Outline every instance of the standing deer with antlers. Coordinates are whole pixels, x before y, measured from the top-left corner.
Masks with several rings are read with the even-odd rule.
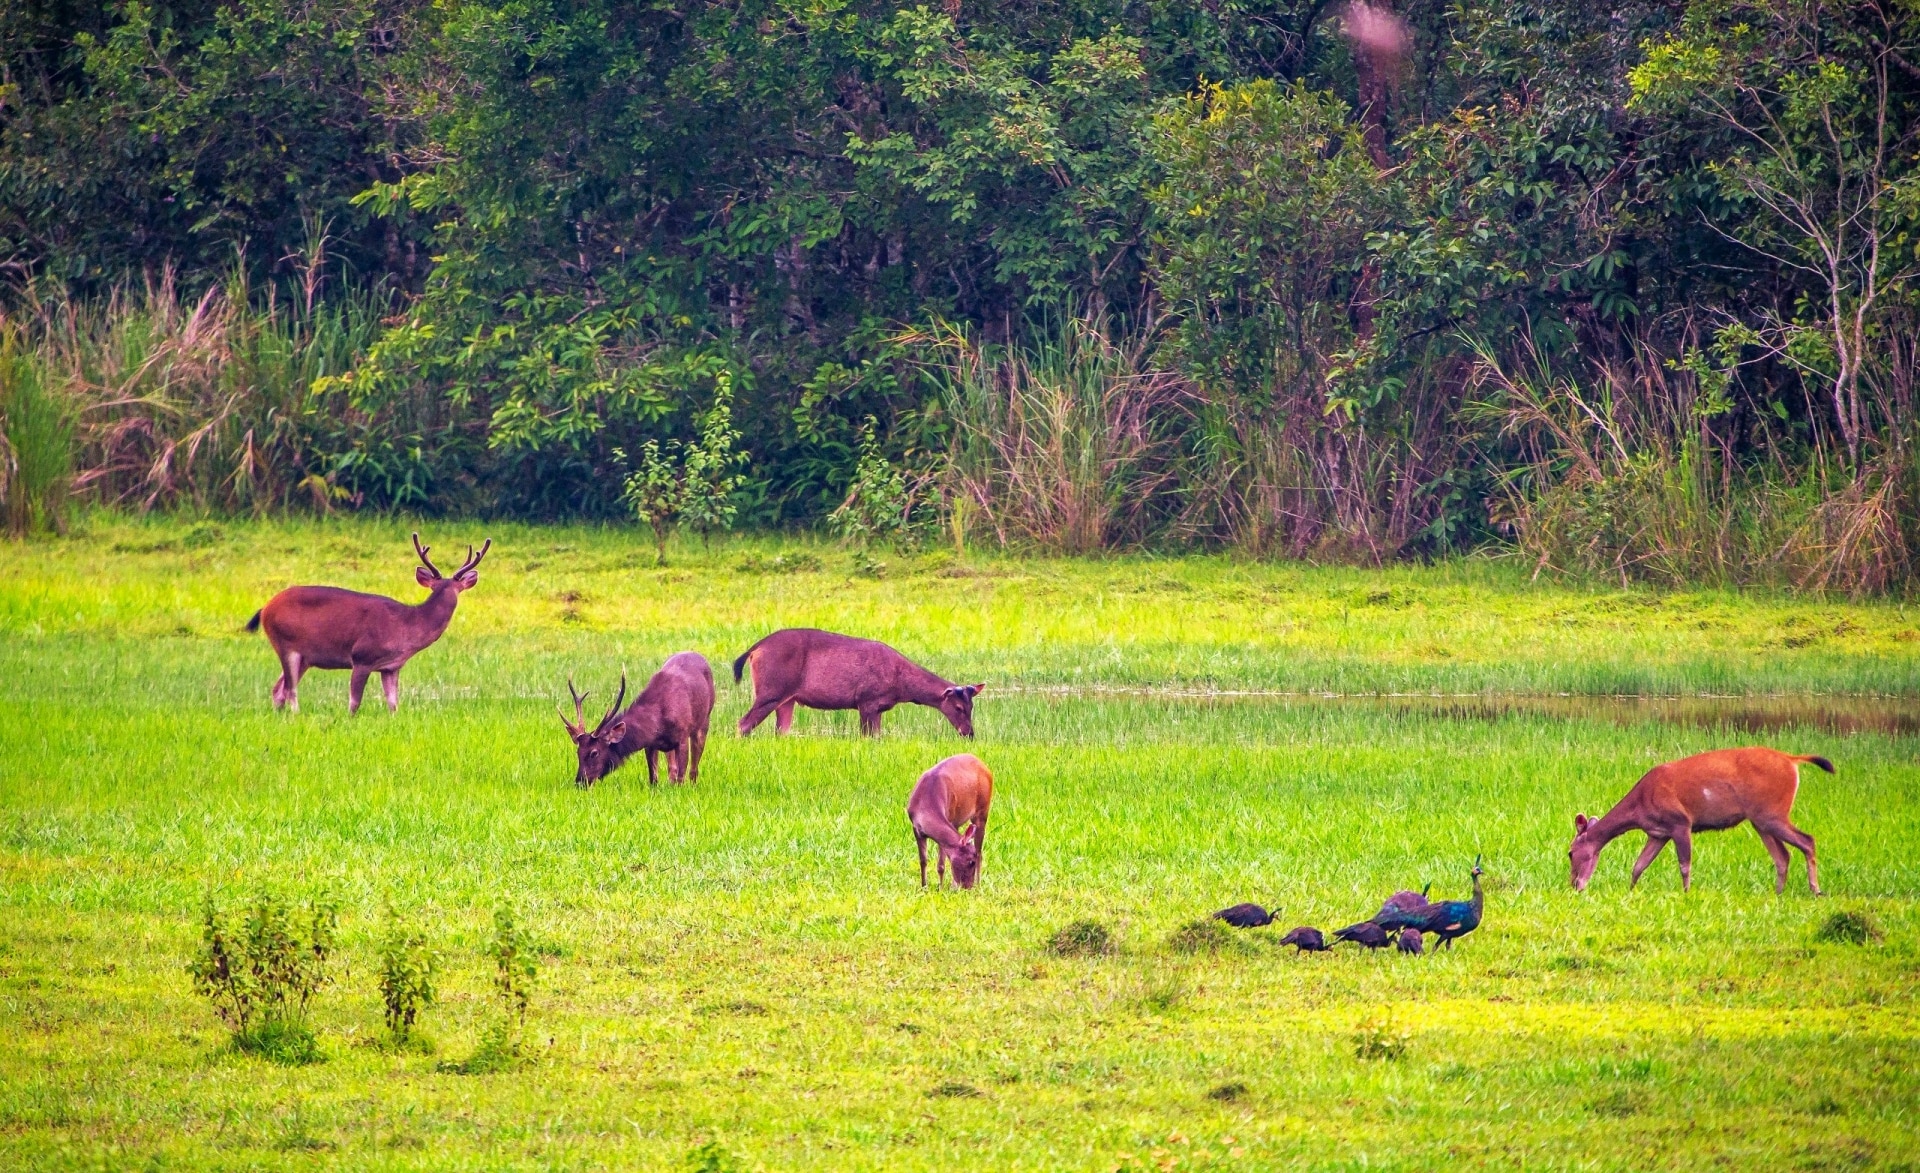
[[[298,684],[307,669],[350,669],[350,712],[358,713],[368,676],[378,671],[389,710],[398,710],[398,672],[412,656],[434,643],[450,624],[460,593],[477,585],[477,566],[491,548],[488,539],[477,554],[469,545],[467,558],[452,576],[441,575],[415,532],[412,541],[421,564],[416,570],[417,581],[430,592],[426,601],[411,606],[388,597],[327,586],[295,586],[279,593],[248,620],[246,631],[264,630],[281,662],[282,674],[271,689],[275,709],[289,706],[298,713]]]

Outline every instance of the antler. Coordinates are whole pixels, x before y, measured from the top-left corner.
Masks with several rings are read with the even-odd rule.
[[[570,733],[577,734],[584,730],[584,721],[583,706],[588,694],[581,693],[576,690],[570,676],[567,683],[575,705],[575,719],[570,721],[565,717],[564,710],[557,707],[559,714]]]
[[[623,669],[618,693],[613,703],[601,720],[595,731],[597,733],[606,727],[616,714],[620,712],[627,686],[627,679],[625,670]]]
[[[413,544],[421,563],[437,578],[445,577],[431,561],[428,556],[430,548],[421,544],[419,534],[415,531],[412,536]]]
[[[478,554],[474,553],[473,548],[469,545],[467,559],[455,573],[456,578],[474,569],[486,555],[490,549],[491,541],[487,538]]]

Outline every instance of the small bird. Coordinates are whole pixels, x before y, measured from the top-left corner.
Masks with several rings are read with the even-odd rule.
[[[1371,920],[1360,922],[1338,930],[1334,934],[1336,941],[1350,941],[1370,949],[1377,949],[1387,946],[1390,942],[1387,932]]]
[[[1430,882],[1419,892],[1404,890],[1395,893],[1384,902],[1378,915],[1372,919],[1386,929],[1391,930],[1421,923],[1432,906],[1426,896],[1432,887]]]
[[[1262,927],[1271,924],[1274,918],[1266,909],[1255,903],[1240,903],[1212,914],[1214,919],[1219,919],[1236,928]]]
[[[1424,950],[1423,936],[1419,930],[1414,928],[1406,928],[1400,933],[1397,943],[1397,947],[1400,952],[1417,955],[1422,954]]]
[[[1293,929],[1280,939],[1279,945],[1294,945],[1298,952],[1309,952],[1328,951],[1330,948],[1320,930],[1307,926],[1301,926]]]

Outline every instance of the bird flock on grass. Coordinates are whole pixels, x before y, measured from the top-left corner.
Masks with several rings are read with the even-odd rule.
[[[1472,892],[1471,899],[1430,901],[1431,883],[1420,891],[1400,890],[1387,898],[1373,917],[1336,930],[1331,944],[1318,928],[1300,925],[1284,935],[1278,944],[1294,946],[1298,952],[1324,952],[1340,942],[1349,942],[1371,950],[1394,946],[1399,952],[1418,955],[1427,951],[1428,940],[1451,949],[1453,941],[1474,931],[1481,925],[1484,906],[1481,858],[1477,856],[1471,870]],[[1274,914],[1256,903],[1240,903],[1214,913],[1214,917],[1235,928],[1258,928],[1274,923]]]

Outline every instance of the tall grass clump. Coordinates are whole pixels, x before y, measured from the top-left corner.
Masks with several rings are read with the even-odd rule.
[[[180,506],[255,511],[303,505],[325,510],[370,499],[401,504],[426,500],[417,459],[392,451],[391,434],[406,429],[392,405],[349,404],[315,386],[349,369],[375,338],[388,300],[380,291],[345,290],[327,299],[283,299],[272,285],[261,295],[240,274],[190,296],[167,269],[142,283],[124,282],[96,299],[82,299],[59,287],[31,283],[0,311],[0,327],[28,364],[10,363],[8,395],[20,384],[58,406],[52,417],[66,422],[73,490],[101,502],[145,509]],[[67,483],[55,460],[49,484]],[[43,425],[50,451],[60,429]],[[38,379],[22,384],[19,371],[31,368]]]
[[[1191,387],[1182,377],[1150,364],[1152,331],[1111,331],[1103,324],[1070,313],[1049,329],[1036,329],[1026,344],[994,345],[979,341],[963,327],[945,322],[901,336],[902,343],[917,349],[941,391],[941,403],[954,424],[947,468],[947,496],[968,502],[958,517],[979,520],[998,544],[1028,546],[1053,552],[1083,553],[1144,543],[1156,532],[1178,479],[1178,439]]]
[[[300,911],[274,893],[262,892],[253,896],[240,926],[231,925],[210,894],[203,908],[201,946],[189,967],[196,991],[205,997],[231,1033],[233,1049],[290,1065],[318,1062],[323,1058],[307,1021],[308,1003],[330,980],[328,967],[336,947],[337,906],[328,898],[316,898]]]
[[[1462,416],[1491,428],[1493,443],[1512,446],[1496,503],[1497,521],[1536,570],[1659,584],[1774,585],[1858,594],[1887,592],[1909,580],[1915,571],[1912,510],[1901,508],[1916,489],[1912,468],[1896,435],[1862,464],[1850,467],[1819,445],[1797,451],[1785,436],[1765,436],[1762,460],[1735,457],[1736,412],[1728,377],[1694,353],[1684,362],[1666,361],[1642,350],[1620,367],[1598,367],[1581,377],[1557,368],[1542,347],[1525,338],[1508,354],[1478,343],[1474,397]]]
[[[73,402],[50,384],[38,358],[24,349],[19,331],[7,330],[0,334],[0,483],[8,532],[18,539],[36,528],[65,532],[64,505],[72,482],[76,420]]]
[[[420,1014],[435,1002],[437,995],[435,983],[438,958],[423,934],[409,927],[390,911],[388,930],[381,944],[379,986],[383,1002],[385,1023],[392,1043],[396,1048],[419,1047],[425,1040],[415,1032]]]
[[[510,1070],[521,1064],[524,1023],[531,1001],[532,985],[539,967],[530,937],[517,923],[511,907],[503,904],[494,911],[494,934],[487,950],[495,968],[492,983],[495,999],[495,1015],[485,1028],[472,1056],[458,1063],[443,1065],[444,1069],[461,1074],[490,1074]]]

